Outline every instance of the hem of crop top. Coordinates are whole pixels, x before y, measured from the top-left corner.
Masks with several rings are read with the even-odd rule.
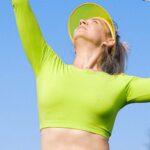
[[[66,122],[66,120],[63,122],[59,120],[51,120],[49,121],[41,122],[40,125],[40,130],[44,128],[55,127],[53,128],[57,127],[64,128],[62,127],[67,128],[78,129],[80,130],[87,131],[89,132],[98,134],[104,137],[108,140],[109,140],[109,138],[111,135],[111,133],[107,130],[101,127],[91,127],[90,125],[78,124],[74,123],[76,122],[69,121],[67,120]]]

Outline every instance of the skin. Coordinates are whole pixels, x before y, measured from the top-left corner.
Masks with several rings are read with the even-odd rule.
[[[100,135],[89,132],[86,131],[69,128],[45,128],[41,130],[41,150],[109,150],[109,145],[108,140],[104,137]]]
[[[89,69],[95,71],[101,71],[101,69],[99,65],[99,63],[102,53],[107,47],[111,47],[115,44],[115,40],[110,36],[110,31],[106,24],[105,24],[103,20],[94,18],[89,18],[91,19],[85,20],[81,19],[80,22],[79,26],[76,29],[74,33],[74,37],[73,42],[76,53],[76,56],[74,61],[73,66],[83,69]]]
[[[100,20],[93,20],[93,18],[89,18],[91,19],[85,20],[81,19],[79,25],[76,29],[74,33],[74,37],[73,42],[76,53],[76,56],[74,61],[73,66],[82,69],[89,69],[95,71],[101,71],[101,69],[98,62],[100,61],[101,55],[102,53],[105,48],[113,46],[115,43],[114,39],[111,38],[110,31],[109,29],[103,21],[99,19]],[[109,144],[108,139],[100,135],[93,133],[81,130],[65,128],[45,128],[41,130],[41,146],[42,150],[109,150]]]

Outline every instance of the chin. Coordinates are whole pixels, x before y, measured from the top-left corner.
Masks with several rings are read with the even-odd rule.
[[[79,34],[79,32],[75,34],[74,39],[74,40],[81,39],[87,39],[88,38],[87,34],[80,32]]]

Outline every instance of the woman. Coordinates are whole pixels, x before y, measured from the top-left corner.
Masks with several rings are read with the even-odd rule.
[[[150,78],[142,78],[135,76],[128,75],[124,73],[125,58],[127,50],[124,45],[120,42],[118,33],[110,16],[105,9],[99,5],[92,3],[85,3],[76,8],[71,14],[69,18],[68,27],[69,35],[73,43],[76,56],[73,64],[65,64],[59,56],[55,52],[52,47],[47,44],[43,37],[35,17],[29,4],[28,0],[12,0],[12,4],[15,12],[17,26],[24,49],[28,59],[33,69],[36,79],[40,128],[41,138],[41,146],[42,150],[109,150],[109,139],[111,135],[116,116],[120,109],[131,103],[139,103],[150,102]]]

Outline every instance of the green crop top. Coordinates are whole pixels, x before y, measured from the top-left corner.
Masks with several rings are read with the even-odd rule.
[[[33,69],[36,79],[36,87],[37,91],[39,119],[40,125],[40,130],[47,127],[55,127],[72,128],[86,131],[98,134],[107,138],[108,139],[111,135],[115,120],[116,116],[120,109],[130,103],[135,103],[150,102],[150,78],[143,78],[135,76],[131,76],[124,73],[116,75],[111,75],[105,72],[96,72],[91,70],[83,69],[78,68],[70,64],[65,64],[59,56],[55,52],[52,47],[48,45],[44,39],[30,5],[28,0],[12,0],[12,4],[16,18],[16,22],[21,40],[27,57]]]

